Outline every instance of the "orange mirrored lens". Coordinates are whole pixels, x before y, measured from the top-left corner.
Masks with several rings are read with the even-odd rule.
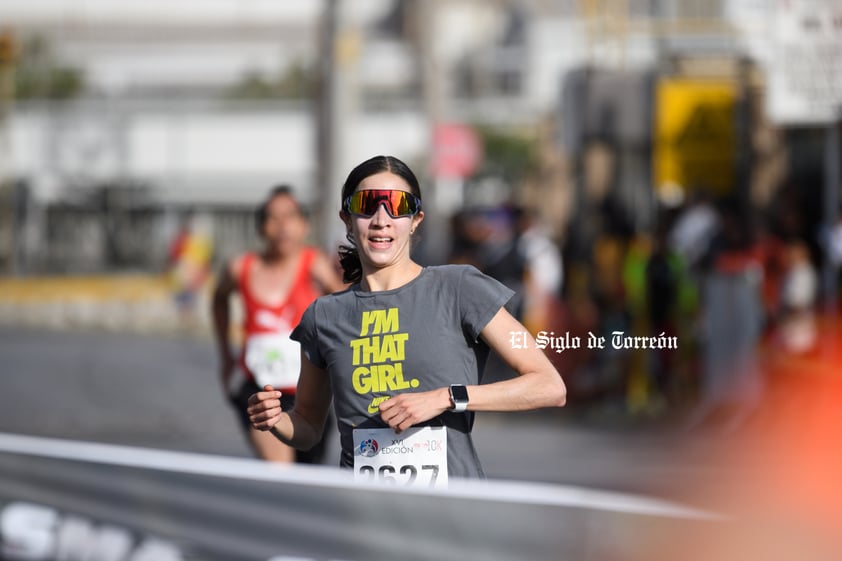
[[[392,218],[415,215],[420,209],[420,200],[410,193],[398,190],[363,190],[355,193],[346,200],[345,206],[347,211],[353,214],[369,217],[375,214],[380,205],[385,205],[387,211]]]

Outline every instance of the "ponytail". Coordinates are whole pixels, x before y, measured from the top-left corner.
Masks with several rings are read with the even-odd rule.
[[[358,250],[349,233],[346,236],[350,243],[347,245],[340,245],[338,249],[339,262],[343,272],[343,282],[348,283],[359,283],[362,279],[362,266]]]

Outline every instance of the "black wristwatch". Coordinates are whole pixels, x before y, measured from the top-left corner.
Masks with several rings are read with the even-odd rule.
[[[450,385],[449,391],[452,404],[451,411],[456,412],[463,412],[467,410],[469,399],[466,386],[458,384]]]

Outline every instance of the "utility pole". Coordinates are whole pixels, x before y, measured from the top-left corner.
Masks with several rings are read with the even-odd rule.
[[[431,262],[442,262],[446,257],[448,251],[449,231],[446,200],[450,190],[461,187],[435,176],[435,172],[432,168],[432,156],[435,149],[434,142],[436,128],[447,118],[446,97],[446,88],[443,64],[435,39],[436,35],[438,4],[438,0],[416,0],[413,4],[414,11],[416,47],[422,74],[422,93],[428,128],[428,158],[426,164],[431,173],[430,192],[425,194],[425,203],[430,211],[426,214],[424,228],[424,259]]]
[[[318,70],[318,79],[316,105],[316,117],[317,125],[315,159],[316,170],[315,177],[318,203],[316,221],[319,245],[326,251],[332,251],[335,240],[330,226],[336,219],[336,210],[334,206],[336,187],[333,183],[337,175],[338,150],[336,141],[337,101],[338,94],[337,90],[336,63],[339,0],[326,0],[322,20],[320,40],[320,62]]]
[[[318,200],[319,204],[318,221],[319,242],[326,251],[332,253],[338,243],[343,242],[344,230],[338,218],[340,193],[345,173],[358,162],[349,160],[353,148],[347,136],[349,129],[347,123],[355,121],[359,112],[359,90],[357,68],[362,41],[361,33],[350,9],[350,4],[341,0],[326,0],[322,27],[321,60],[317,103],[318,115],[316,165]]]
[[[5,260],[5,271],[14,275],[18,272],[19,252],[19,233],[22,226],[19,222],[20,190],[16,187],[13,174],[9,120],[15,96],[15,77],[18,52],[18,45],[13,31],[6,29],[0,32],[0,263]],[[9,247],[2,247],[4,240]]]

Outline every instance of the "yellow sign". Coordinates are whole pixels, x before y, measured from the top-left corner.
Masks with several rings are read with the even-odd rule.
[[[736,87],[733,83],[725,81],[678,79],[664,79],[659,82],[656,92],[655,135],[653,155],[655,185],[659,191],[672,190],[677,186],[686,191],[704,189],[716,194],[725,194],[734,190],[737,173]]]

